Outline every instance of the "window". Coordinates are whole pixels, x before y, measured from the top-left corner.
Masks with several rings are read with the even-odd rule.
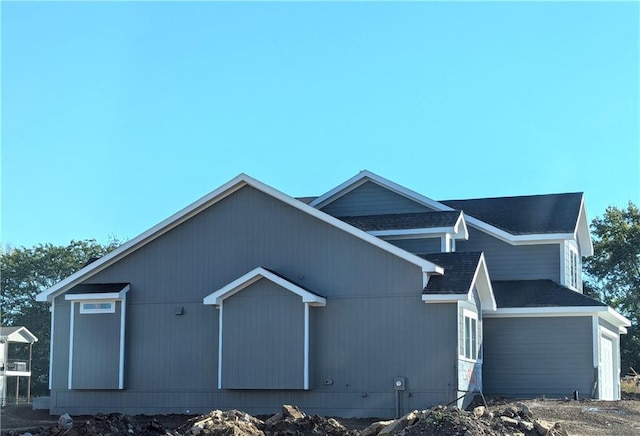
[[[477,314],[466,310],[463,311],[463,331],[462,337],[463,343],[461,349],[461,356],[467,359],[476,360],[478,353],[478,323]]]
[[[570,286],[576,289],[578,288],[580,269],[580,265],[579,261],[578,254],[574,247],[570,246],[570,250],[569,251],[570,255],[569,280],[569,286]]]
[[[81,302],[80,309],[80,313],[83,314],[109,313],[115,313],[115,301],[95,301],[91,302]]]

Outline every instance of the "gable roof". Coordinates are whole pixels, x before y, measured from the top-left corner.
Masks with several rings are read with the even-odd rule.
[[[295,294],[299,295],[304,303],[308,303],[313,306],[326,306],[326,299],[318,294],[292,282],[282,275],[262,267],[258,267],[247,273],[223,287],[204,297],[203,304],[208,305],[220,305],[223,300],[244,289],[254,283],[262,279],[266,279],[287,290]]]
[[[463,210],[467,214],[503,230],[515,235],[555,233],[574,233],[581,206],[582,193],[567,193],[565,194],[533,195],[529,196],[503,197],[460,200],[446,200],[441,202],[450,207]]]
[[[420,267],[424,273],[423,280],[426,284],[426,273],[433,272],[442,273],[442,268],[430,262],[420,258],[374,236],[368,234],[273,188],[245,174],[240,174],[228,182],[179,211],[153,227],[97,260],[87,265],[75,273],[35,296],[37,301],[52,301],[55,297],[94,275],[194,216],[245,186],[249,186],[262,192],[290,206],[379,248]]]
[[[471,214],[460,205],[452,203],[459,200],[448,200],[449,204],[432,199],[388,180],[369,171],[363,170],[355,176],[333,189],[311,201],[310,205],[317,208],[321,208],[334,201],[368,181],[375,183],[389,190],[435,210],[446,211],[462,209],[465,215],[466,222],[470,225],[497,238],[513,245],[523,245],[539,243],[555,243],[565,240],[574,239],[579,241],[582,255],[589,256],[593,254],[593,246],[590,234],[583,194],[567,194],[580,196],[580,208],[569,207],[574,216],[561,218],[562,226],[537,225],[525,229],[523,224],[516,234],[506,230]],[[545,227],[561,227],[561,230],[555,229],[551,231],[539,231]],[[572,204],[574,204],[575,198],[571,196]],[[517,225],[512,225],[508,228],[512,229]],[[505,197],[516,199],[520,197]]]
[[[0,329],[0,337],[5,338],[6,342],[21,343],[33,343],[38,341],[37,337],[30,332],[26,327],[22,326],[2,326]]]
[[[483,253],[479,252],[448,252],[444,253],[438,253],[420,254],[419,256],[444,267],[445,275],[432,275],[423,291],[423,302],[447,302],[471,298],[474,287],[478,289],[478,296],[481,301],[484,311],[496,310],[496,304]]]

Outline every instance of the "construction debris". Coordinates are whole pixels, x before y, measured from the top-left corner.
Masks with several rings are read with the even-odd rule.
[[[307,436],[324,435],[347,436],[406,436],[423,435],[427,436],[444,435],[477,436],[483,435],[492,436],[504,435],[533,436],[567,436],[567,432],[559,424],[536,419],[526,404],[516,403],[490,413],[485,406],[478,406],[469,411],[439,406],[419,411],[415,410],[396,420],[374,422],[363,430],[349,430],[334,418],[327,418],[316,415],[307,415],[296,406],[284,404],[282,411],[263,421],[239,410],[222,411],[218,410],[193,418],[176,428],[166,428],[158,420],[140,416],[134,417],[118,414],[99,414],[80,423],[74,423],[71,417],[66,414],[61,416],[58,424],[47,428],[31,429],[27,432],[11,431],[3,434],[10,436],[114,436],[118,435],[165,436],[242,436]]]

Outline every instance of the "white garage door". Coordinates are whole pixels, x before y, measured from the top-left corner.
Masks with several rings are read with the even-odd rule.
[[[600,387],[600,394],[599,398],[603,400],[614,400],[614,364],[613,341],[605,336],[601,336],[600,341],[599,383]]]

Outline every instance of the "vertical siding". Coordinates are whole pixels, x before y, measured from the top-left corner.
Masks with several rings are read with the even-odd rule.
[[[404,239],[387,240],[388,242],[409,252],[416,254],[437,253],[441,252],[441,237],[436,237],[434,238]]]
[[[494,280],[522,280],[549,279],[560,283],[560,250],[558,244],[547,244],[516,246],[511,245],[474,228],[469,228],[469,241],[456,241],[456,251],[480,251],[484,252],[490,277]]]
[[[353,216],[383,214],[400,213],[426,212],[432,210],[401,195],[391,191],[369,180],[321,209],[325,212],[333,216]]]
[[[70,330],[70,314],[71,302],[64,300],[64,294],[55,298],[54,338],[51,339],[54,341],[53,354],[51,359],[52,369],[52,389],[66,389],[68,385],[69,344]]]
[[[116,411],[135,413],[205,412],[214,408],[240,408],[252,413],[271,413],[287,402],[295,403],[309,412],[341,416],[392,416],[395,412],[394,376],[407,376],[408,390],[402,396],[402,408],[416,408],[455,400],[457,344],[457,304],[425,304],[421,301],[422,275],[420,268],[249,187],[245,187],[91,278],[90,283],[128,282],[125,366],[125,390],[116,392],[82,391],[65,391],[62,383],[52,394],[52,412],[89,413]],[[218,321],[219,310],[202,304],[203,298],[257,266],[270,268],[327,298],[327,307],[311,308],[310,391],[217,390]],[[64,382],[64,354],[56,353],[56,383]],[[56,301],[56,336],[65,334],[57,322],[64,322]],[[235,364],[250,369],[252,362],[240,361]],[[65,347],[64,338],[56,347],[56,352]]]
[[[590,395],[594,381],[592,327],[592,317],[553,317],[519,318],[484,318],[484,386],[486,394],[525,397],[541,396],[556,397],[571,397],[573,391],[577,390],[585,396]]]
[[[223,304],[223,343],[222,388],[227,389],[304,389],[304,304],[301,297],[286,290],[267,280],[262,279],[225,300]]]
[[[115,313],[80,314],[80,303],[74,304],[73,359],[72,389],[117,389],[119,384],[120,328],[120,312],[121,302],[117,302]]]

